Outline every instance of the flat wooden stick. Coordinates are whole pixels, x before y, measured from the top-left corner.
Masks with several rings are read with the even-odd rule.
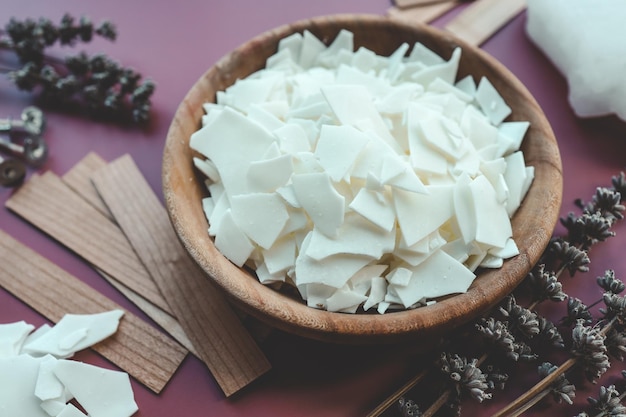
[[[392,7],[387,10],[387,15],[392,18],[405,20],[409,22],[425,23],[429,23],[438,18],[455,7],[459,5],[459,1],[447,1],[445,2],[435,3],[418,7],[404,8]]]
[[[474,45],[480,45],[494,34],[507,23],[521,12],[527,8],[526,0],[477,0],[468,6],[445,26],[445,29],[453,33],[464,40]]]
[[[90,176],[94,172],[102,167],[106,166],[107,162],[94,152],[90,152],[67,172],[62,178],[64,182],[78,194],[86,200],[103,214],[112,219],[112,216],[91,182]]]
[[[2,231],[0,231],[0,262],[2,269],[0,276],[0,285],[51,321],[58,322],[66,313],[81,314],[91,314],[123,308],[100,293]],[[184,358],[187,352],[183,347],[133,314],[126,311],[114,335],[91,347],[96,351],[128,373],[156,393],[161,392]]]
[[[75,192],[108,217],[114,220],[107,207],[100,197],[96,189],[91,180],[93,173],[107,165],[106,161],[94,152],[90,152],[69,170],[66,174],[62,176],[63,181],[71,187]],[[113,277],[101,270],[97,269],[100,274],[129,300],[138,307],[149,317],[175,339],[196,356],[198,356],[193,345],[178,322],[175,317],[160,308],[135,291],[118,281]]]
[[[270,369],[269,362],[223,296],[199,267],[189,256],[178,239],[165,209],[131,158],[126,154],[95,173],[92,179],[100,195],[164,295],[180,323],[202,359],[208,366],[219,385],[228,397],[262,375]]]
[[[173,338],[177,341],[190,352],[197,357],[199,357],[193,345],[176,319],[176,318],[167,313],[137,293],[122,284],[102,271],[98,271],[105,279],[129,300],[140,309]]]
[[[406,8],[410,8],[428,6],[433,4],[450,2],[455,0],[395,0],[394,2],[396,7],[405,9]]]
[[[6,201],[6,206],[98,268],[149,300],[163,310],[171,314],[171,309],[120,229],[104,215],[70,189],[59,177],[49,171],[40,176],[33,177]]]

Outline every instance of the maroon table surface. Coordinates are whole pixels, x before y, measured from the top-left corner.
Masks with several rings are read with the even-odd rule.
[[[299,19],[334,13],[363,13],[384,14],[391,5],[389,0],[300,1],[286,0],[213,0],[177,2],[160,0],[57,1],[2,0],[2,26],[11,17],[48,17],[57,23],[65,12],[89,16],[95,23],[108,18],[118,27],[118,40],[112,43],[102,40],[57,51],[62,55],[79,51],[102,52],[156,81],[151,123],[144,129],[128,128],[46,108],[48,121],[45,137],[50,147],[49,161],[38,171],[51,171],[61,176],[89,152],[94,151],[108,161],[129,152],[153,189],[161,196],[161,156],[167,129],[178,105],[193,83],[219,58],[248,39],[266,30]],[[274,332],[262,346],[273,366],[273,370],[233,397],[226,399],[205,366],[190,354],[160,395],[155,395],[136,381],[132,381],[140,417],[192,416],[363,416],[420,368],[419,357],[403,349],[328,345]],[[568,104],[566,82],[549,61],[525,36],[526,14],[521,14],[482,46],[504,64],[528,87],[543,108],[559,140],[564,172],[563,216],[576,209],[572,201],[579,197],[588,200],[597,186],[608,186],[612,176],[623,170],[626,159],[626,124],[612,117],[583,120],[575,117]],[[0,228],[134,313],[146,318],[81,259],[6,209],[3,204],[13,191],[0,187]],[[583,276],[563,279],[566,292],[587,301],[599,298],[602,292],[594,285],[595,277],[612,268],[619,278],[626,272],[626,257],[621,253],[626,237],[618,225],[617,236],[593,249],[591,271]],[[24,320],[37,326],[47,322],[41,315],[0,288],[0,323]],[[19,91],[3,76],[0,80],[0,116],[18,116],[24,107],[35,102],[32,94]],[[556,406],[536,408],[525,415],[574,415],[583,409],[588,395],[597,396],[597,388],[587,383],[580,392],[573,407]],[[476,406],[466,401],[463,415],[485,415],[503,405],[527,386],[517,383],[505,393],[499,393],[487,404]],[[116,367],[92,351],[83,351],[75,359],[111,368]],[[541,306],[543,314],[558,318],[563,316],[564,308],[562,304]],[[440,27],[449,18],[449,14],[433,24]],[[611,372],[616,374],[623,367],[617,362]],[[618,376],[610,376],[608,381],[616,381]]]

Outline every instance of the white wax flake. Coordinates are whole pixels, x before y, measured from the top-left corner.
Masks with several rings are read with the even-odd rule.
[[[511,111],[496,88],[485,77],[477,81],[471,76],[456,80],[462,48],[455,48],[446,60],[421,44],[400,43],[391,56],[383,57],[364,47],[354,50],[354,34],[342,29],[328,47],[309,32],[293,34],[279,41],[278,52],[267,60],[267,66],[218,94],[216,103],[204,105],[203,127],[190,137],[190,147],[207,159],[194,158],[194,165],[205,177],[210,196],[201,201],[216,248],[236,265],[256,268],[258,278],[263,284],[293,283],[308,306],[345,313],[374,309],[379,312],[432,305],[437,297],[467,291],[477,267],[497,267],[520,252],[513,240],[510,219],[521,204],[534,179],[534,168],[526,165],[520,147],[530,125],[526,121],[505,121]],[[78,331],[67,338],[81,339]]]
[[[50,355],[42,356],[40,363],[38,376],[35,387],[34,395],[42,401],[51,400],[66,400],[63,397],[65,390],[64,386],[53,373],[53,369],[58,359]]]
[[[117,329],[117,324],[123,313],[120,309],[102,313],[79,315],[66,315],[53,327],[46,325],[41,326],[27,338],[24,348],[11,357],[0,357],[0,412],[1,416],[56,417],[79,417],[85,415],[75,404],[86,410],[90,417],[130,417],[138,410],[128,376],[125,372],[113,371],[67,359],[58,359],[50,354],[35,356],[29,353],[25,346],[51,347],[66,344],[68,348],[87,347],[99,342]],[[0,325],[0,328],[18,328],[31,330],[35,327],[18,321],[18,324]]]
[[[263,248],[267,249],[271,247],[280,234],[288,219],[288,214],[286,208],[281,199],[276,193],[250,193],[246,194],[236,195],[231,197],[231,210],[234,221],[249,238]]]
[[[222,217],[216,232],[215,244],[216,248],[236,265],[241,267],[249,257],[255,247],[251,241],[234,220],[231,209],[227,209]]]
[[[333,187],[330,181],[329,175],[324,172],[319,173],[311,173],[295,175],[292,178],[295,194],[302,206],[318,229],[323,233],[329,236],[335,236],[344,219],[345,198],[336,191]]]
[[[394,210],[389,197],[379,192],[370,190],[363,187],[349,204],[349,208],[355,211],[374,224],[389,232],[394,228],[396,218]]]
[[[138,409],[133,397],[128,374],[122,372],[105,369],[77,361],[59,360],[53,370],[58,379],[64,384],[91,417],[131,417]]]
[[[417,242],[436,230],[452,217],[453,213],[453,186],[427,186],[428,194],[422,194],[409,192],[401,190],[394,190],[393,195],[393,201],[399,225],[402,231],[402,236],[405,242],[409,246]]]
[[[495,88],[487,78],[482,77],[477,88],[475,97],[481,108],[493,124],[497,126],[504,121],[504,119],[510,115],[511,111],[510,107],[505,102]]]
[[[338,126],[328,125],[323,125],[320,131],[320,136],[316,146],[315,155],[319,160],[320,164],[325,170],[333,181],[338,182],[348,174],[357,157],[361,151],[367,144],[369,140],[368,136],[349,125]]]
[[[403,305],[408,308],[423,298],[434,298],[450,294],[466,292],[475,277],[475,275],[464,266],[442,250],[437,250],[424,262],[414,269],[411,279],[407,285],[393,285],[398,296],[402,301]]]
[[[50,330],[40,337],[24,345],[23,351],[32,354],[50,354],[59,358],[70,357],[76,352],[84,349],[96,343],[105,339],[115,333],[119,324],[119,321],[124,313],[122,310],[111,310],[111,311],[95,314],[78,315],[72,314],[65,314]]]
[[[469,186],[474,202],[474,214],[476,218],[476,241],[483,244],[495,247],[501,248],[505,246],[507,241],[512,235],[512,230],[509,218],[504,205],[498,202],[496,192],[485,176],[479,176],[470,183]]]
[[[374,226],[366,219],[355,213],[350,213],[344,220],[343,224],[338,228],[336,236],[330,237],[316,229],[311,232],[311,239],[306,254],[313,259],[320,261],[330,256],[341,254],[345,254],[360,255],[374,259],[379,259],[386,253],[393,251],[396,239],[395,230],[388,232]]]
[[[34,326],[30,325],[23,321],[5,324],[0,324],[0,358],[5,357],[11,357],[19,354],[28,335],[34,330]]]
[[[56,416],[57,417],[85,417],[85,414],[77,408],[72,404],[68,402],[63,408]]]

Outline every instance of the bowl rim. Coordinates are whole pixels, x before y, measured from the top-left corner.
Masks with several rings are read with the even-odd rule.
[[[225,55],[206,71],[191,88],[179,106],[168,131],[163,155],[162,180],[165,203],[170,219],[179,239],[193,259],[238,308],[264,322],[285,331],[316,340],[344,343],[386,343],[439,335],[471,320],[488,311],[514,290],[539,259],[550,240],[559,215],[562,193],[562,168],[556,140],[545,115],[532,95],[510,70],[482,49],[474,47],[451,34],[427,25],[402,21],[385,16],[362,14],[338,14],[304,19],[268,30],[256,36]],[[516,257],[506,260],[502,268],[516,273],[519,278],[499,282],[492,280],[494,284],[486,287],[476,285],[502,269],[480,273],[467,292],[448,297],[430,306],[381,314],[347,314],[315,309],[263,285],[254,277],[248,276],[258,283],[255,294],[248,294],[249,288],[243,281],[229,277],[239,269],[216,251],[205,252],[197,249],[208,242],[198,240],[187,228],[184,220],[188,213],[188,204],[202,204],[190,200],[188,196],[182,197],[174,186],[174,176],[196,175],[190,157],[186,167],[175,166],[174,153],[188,142],[189,137],[181,137],[182,119],[198,114],[191,104],[199,100],[198,89],[206,88],[211,72],[224,67],[232,59],[239,59],[248,50],[271,41],[276,47],[278,40],[290,34],[308,29],[315,33],[315,28],[321,25],[348,26],[356,21],[361,25],[372,25],[383,28],[391,26],[441,39],[453,46],[460,46],[463,51],[470,50],[491,71],[503,74],[514,90],[531,104],[535,118],[541,123],[545,151],[534,161],[527,160],[526,164],[540,166],[542,175],[548,180],[548,186],[538,191],[539,195],[551,199],[551,209],[541,218],[536,220],[535,240]],[[465,304],[472,312],[471,317],[450,306],[454,304]],[[221,256],[232,268],[223,265],[216,267],[210,256]],[[403,42],[399,38],[398,46]]]

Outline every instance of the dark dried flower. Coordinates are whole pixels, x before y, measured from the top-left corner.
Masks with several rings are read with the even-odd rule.
[[[577,272],[586,272],[589,270],[588,265],[590,262],[587,252],[578,248],[569,242],[560,238],[551,240],[549,248],[550,253],[555,259],[559,259],[564,267],[568,270],[571,277]]]
[[[401,397],[397,403],[398,409],[401,417],[420,417],[422,414],[419,409],[418,405],[412,400]]]
[[[600,311],[604,316],[608,320],[615,318],[620,325],[626,325],[626,297],[615,294],[609,293],[605,293],[603,296],[603,301],[606,307],[607,308],[601,308]]]
[[[623,171],[620,174],[612,177],[612,186],[614,190],[620,194],[620,202],[624,202],[624,200],[626,197],[626,176]]]
[[[508,323],[496,320],[492,317],[479,319],[475,325],[475,327],[480,334],[491,344],[502,350],[507,357],[515,361],[519,360],[519,355],[515,350],[515,337],[508,331]]]
[[[567,217],[561,219],[561,223],[568,229],[568,240],[570,244],[575,246],[580,245],[583,249],[587,249],[596,243],[608,239],[616,234],[610,230],[613,223],[612,219],[606,217],[599,211],[591,213],[584,212],[581,216],[576,216],[570,212]]]
[[[539,322],[536,314],[533,312],[517,304],[513,295],[509,295],[504,300],[500,308],[500,312],[507,318],[508,318],[512,328],[513,328],[520,332],[526,338],[530,339],[540,333]]]
[[[577,321],[582,320],[585,325],[590,325],[593,321],[593,317],[588,308],[580,299],[574,297],[568,298],[567,309],[568,313],[566,317],[562,318],[561,323],[566,326],[570,326],[577,322]]]
[[[598,187],[595,194],[590,202],[586,203],[582,202],[582,200],[576,200],[576,203],[584,212],[589,213],[599,212],[604,216],[613,221],[623,219],[624,215],[623,214],[625,207],[621,204],[621,193],[612,188]]]
[[[572,406],[576,390],[575,386],[566,379],[565,375],[562,374],[551,384],[550,389],[555,401],[558,403],[564,401]],[[544,378],[555,371],[558,367],[548,362],[543,362],[538,368],[538,372],[541,378]]]
[[[96,29],[90,18],[83,16],[77,20],[67,12],[57,26],[48,19],[40,19],[36,21],[31,19],[19,20],[13,18],[6,24],[4,32],[0,31],[0,48],[13,51],[18,57],[23,66],[14,70],[5,70],[10,78],[20,90],[35,91],[56,104],[70,105],[78,109],[87,109],[90,114],[99,117],[106,117],[120,115],[139,123],[149,120],[151,108],[150,99],[156,85],[150,80],[141,81],[141,76],[134,70],[125,68],[103,54],[89,55],[82,53],[61,60],[45,54],[45,49],[57,43],[64,45],[73,45],[79,42],[90,42],[96,35],[112,41],[116,39],[117,33],[114,25],[108,21],[103,21]]]
[[[448,376],[448,380],[452,385],[458,397],[464,391],[468,392],[477,402],[482,402],[487,399],[491,399],[492,395],[486,392],[489,387],[486,376],[477,365],[477,359],[468,360],[455,354],[442,353],[440,359],[440,371]]]
[[[554,272],[545,270],[545,264],[540,264],[530,272],[526,278],[526,281],[530,288],[533,294],[533,298],[538,301],[549,300],[559,302],[564,301],[567,296],[562,289],[562,285]]]
[[[610,355],[618,360],[623,361],[626,354],[626,332],[617,330],[613,327],[607,334],[605,344]]]
[[[551,344],[553,347],[562,348],[564,347],[564,342],[562,336],[555,325],[551,321],[546,318],[542,316],[538,316],[540,332],[538,336],[540,339]]]
[[[609,369],[610,365],[607,354],[607,349],[605,343],[605,338],[602,334],[599,327],[595,327],[585,326],[583,320],[579,320],[572,331],[572,345],[571,352],[579,360],[582,365],[583,370],[588,380],[595,382]]]
[[[608,387],[601,386],[600,389],[599,398],[597,399],[591,397],[587,398],[595,413],[605,416],[618,417],[626,417],[626,408],[621,403],[620,393],[618,392],[613,384]]]
[[[498,389],[499,390],[504,390],[507,381],[509,377],[507,373],[503,373],[498,369],[497,369],[492,365],[485,365],[485,372],[488,386],[490,390]]]
[[[115,26],[111,21],[105,20],[100,24],[98,28],[96,28],[95,33],[102,37],[111,41],[115,41],[117,36],[117,31]]]
[[[613,270],[606,270],[603,276],[597,278],[598,285],[606,291],[615,294],[619,294],[626,288],[623,282],[615,277],[615,274]]]

